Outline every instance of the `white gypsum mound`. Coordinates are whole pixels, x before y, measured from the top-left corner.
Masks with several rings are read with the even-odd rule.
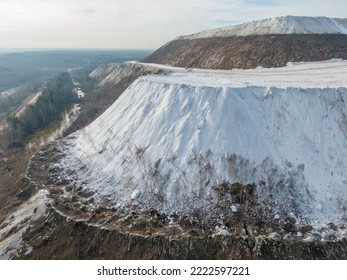
[[[254,184],[260,200],[271,205],[273,213],[294,212],[313,222],[340,221],[344,217],[347,194],[347,61],[333,60],[323,62],[291,64],[284,68],[222,71],[170,68],[171,73],[142,77],[136,80],[109,109],[90,125],[66,139],[64,149],[66,156],[59,162],[65,171],[72,170],[76,173],[71,177],[76,185],[93,192],[97,202],[122,207],[133,205],[144,208],[155,208],[161,211],[187,213],[197,209],[210,213],[219,202],[214,187],[224,181]]]

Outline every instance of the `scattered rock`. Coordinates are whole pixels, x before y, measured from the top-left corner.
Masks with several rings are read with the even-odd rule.
[[[338,228],[333,222],[329,222],[331,223],[328,223],[328,228],[334,231],[337,231],[338,229]]]
[[[130,225],[130,229],[132,230],[139,231],[144,230],[147,226],[147,222],[145,220],[141,219],[135,221]]]
[[[231,234],[228,230],[224,229],[220,229],[212,236],[230,236]]]
[[[288,233],[284,235],[283,240],[288,241],[286,242],[291,242],[296,240],[296,238],[292,233]]]
[[[237,213],[239,211],[236,205],[231,205],[231,207],[230,207],[233,213]]]
[[[268,237],[268,238],[276,241],[280,241],[281,240],[281,236],[280,234],[276,232],[273,232],[269,234]]]
[[[314,228],[310,225],[305,225],[299,228],[300,232],[304,233],[311,232],[313,229]]]
[[[18,199],[25,200],[29,198],[34,194],[32,193],[36,190],[31,186],[28,187],[20,191],[21,192],[16,195],[17,200]]]
[[[309,235],[306,235],[304,239],[302,241],[306,243],[316,243],[320,241],[318,237],[317,236],[312,234],[307,234]]]
[[[140,195],[140,191],[137,189],[135,189],[132,193],[130,197],[132,198],[130,199],[136,200]]]

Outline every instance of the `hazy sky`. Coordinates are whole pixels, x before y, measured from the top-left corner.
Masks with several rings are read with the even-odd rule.
[[[334,17],[347,17],[347,0],[341,0],[249,0],[0,0],[0,48],[157,48],[178,35],[188,34],[208,29],[276,16],[287,15],[327,16]]]

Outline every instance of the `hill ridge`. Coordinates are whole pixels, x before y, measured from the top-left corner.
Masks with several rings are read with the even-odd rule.
[[[174,40],[185,39],[195,39],[219,37],[243,36],[277,34],[347,34],[347,19],[343,18],[331,18],[322,16],[318,17],[298,16],[282,16],[280,17],[269,18],[261,20],[243,23],[241,24],[203,31],[188,35],[179,36]]]

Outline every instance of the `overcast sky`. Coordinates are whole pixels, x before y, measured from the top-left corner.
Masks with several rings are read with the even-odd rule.
[[[254,20],[283,15],[296,15],[342,17],[347,17],[347,0],[341,0],[225,0],[0,0],[0,48],[145,48],[153,49],[157,48],[178,35],[194,33],[203,30],[241,23]]]

